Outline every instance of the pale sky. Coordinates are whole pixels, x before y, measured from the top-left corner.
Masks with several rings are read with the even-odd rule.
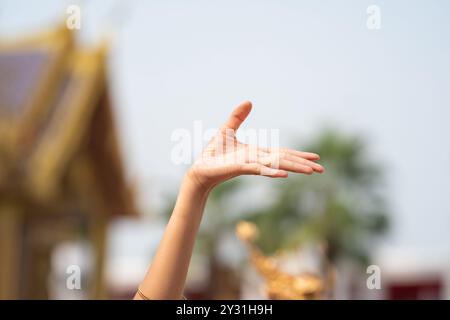
[[[162,193],[175,187],[184,169],[170,163],[171,133],[178,128],[192,129],[193,120],[202,120],[206,127],[218,127],[233,107],[247,98],[255,105],[246,127],[263,128],[279,128],[282,144],[289,145],[300,139],[304,142],[326,124],[366,136],[371,143],[373,156],[385,165],[390,207],[394,224],[391,242],[399,246],[450,249],[450,124],[450,1],[364,1],[358,0],[330,1],[146,1],[135,1],[79,1],[82,7],[82,26],[79,36],[87,43],[93,43],[107,33],[115,34],[110,63],[110,74],[129,177],[138,180],[141,194],[141,209],[150,210],[160,207]],[[65,18],[65,8],[71,1],[50,1],[0,0],[0,35],[10,37],[42,28]],[[369,30],[366,26],[366,9],[373,3],[381,8],[381,30]]]

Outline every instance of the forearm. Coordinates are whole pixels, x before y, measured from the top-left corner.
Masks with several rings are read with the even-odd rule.
[[[182,296],[187,273],[196,237],[209,191],[210,190],[201,186],[187,174],[183,180],[173,212],[152,263],[140,287],[141,292],[150,299],[180,299]],[[135,295],[135,299],[140,299],[139,295]]]

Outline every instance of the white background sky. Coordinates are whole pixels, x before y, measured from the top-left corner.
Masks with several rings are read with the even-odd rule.
[[[82,29],[79,36],[87,43],[93,43],[109,32],[116,36],[111,50],[110,71],[123,147],[126,152],[129,176],[138,181],[141,192],[141,208],[148,210],[158,208],[162,191],[172,188],[178,181],[184,169],[170,163],[171,133],[176,128],[191,128],[194,120],[202,120],[206,127],[215,127],[221,124],[233,106],[245,99],[251,100],[255,106],[247,125],[256,128],[279,128],[283,145],[291,144],[301,137],[304,142],[325,124],[329,123],[346,131],[360,133],[370,140],[374,157],[385,165],[394,227],[391,242],[404,247],[450,249],[450,70],[450,1],[356,1],[235,1],[109,1],[80,1],[82,8]],[[49,1],[0,0],[0,35],[11,37],[43,28],[65,18],[65,8],[71,1]],[[381,30],[368,30],[366,26],[366,9],[373,3],[381,8]]]

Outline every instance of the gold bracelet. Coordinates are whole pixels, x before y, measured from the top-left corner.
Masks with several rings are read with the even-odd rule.
[[[138,286],[137,292],[140,297],[144,300],[152,300],[150,299],[145,295],[143,294],[139,287]]]
[[[138,286],[137,292],[140,297],[144,300],[153,300],[149,298],[144,294],[143,294],[139,287]],[[183,294],[182,299],[183,300],[187,300],[187,299]]]

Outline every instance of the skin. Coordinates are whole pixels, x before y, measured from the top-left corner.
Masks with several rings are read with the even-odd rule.
[[[150,299],[182,299],[184,286],[195,240],[209,193],[217,185],[232,178],[242,175],[262,175],[273,178],[287,178],[289,172],[311,175],[313,172],[323,173],[324,169],[321,165],[315,162],[321,158],[317,154],[289,149],[278,149],[262,148],[241,143],[236,138],[235,133],[249,114],[252,108],[252,104],[246,101],[235,108],[233,112],[214,138],[209,142],[199,158],[192,166],[185,175],[182,182],[174,209],[152,263],[146,275],[139,288],[142,293]],[[134,299],[141,300],[142,298],[136,293]]]

